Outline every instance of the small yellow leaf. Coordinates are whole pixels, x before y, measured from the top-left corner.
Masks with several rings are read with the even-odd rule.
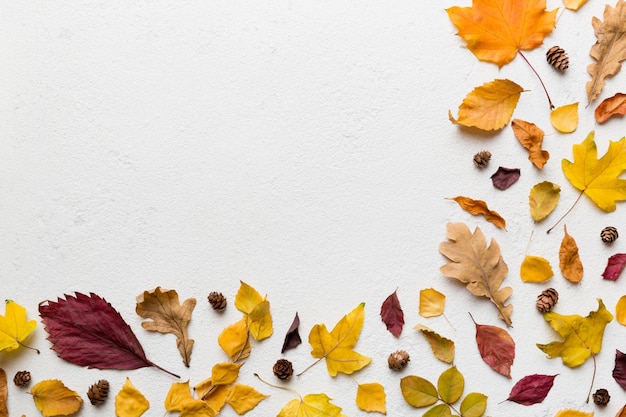
[[[575,131],[578,125],[578,102],[562,106],[555,109],[551,112],[550,116],[550,120],[554,128],[563,133],[570,133]]]
[[[532,187],[529,196],[529,203],[531,216],[535,222],[543,221],[555,208],[559,200],[561,188],[558,185],[548,181],[544,181]]]
[[[217,412],[211,408],[209,404],[201,400],[190,399],[186,401],[182,406],[181,412],[178,417],[215,417],[217,414]]]
[[[240,415],[244,414],[253,409],[263,400],[269,396],[256,391],[252,386],[237,384],[230,389],[226,402]]]
[[[194,386],[194,390],[197,396],[207,403],[218,414],[226,403],[226,400],[231,387],[227,385],[213,385],[211,378],[209,378]]]
[[[262,301],[261,303],[257,304],[247,317],[247,323],[250,334],[254,339],[259,341],[271,336],[273,332],[272,319],[270,311],[270,305],[269,301]]]
[[[231,384],[238,378],[239,374],[239,370],[243,364],[229,363],[231,362],[225,362],[223,363],[219,363],[213,366],[211,379],[213,385],[227,385]]]
[[[626,326],[626,295],[623,295],[618,301],[616,307],[616,320],[621,324]]]
[[[564,226],[564,236],[562,240],[559,252],[560,268],[563,276],[570,282],[577,283],[581,281],[583,277],[584,270],[582,262],[578,253],[578,248],[576,242],[572,236],[568,234],[566,226]]]
[[[263,301],[263,297],[252,287],[246,283],[240,280],[240,287],[236,295],[235,302],[235,306],[237,309],[245,314],[251,313],[256,306]]]
[[[443,314],[445,305],[445,298],[446,298],[444,294],[432,288],[427,289],[420,290],[419,305],[419,314],[424,317],[434,317]]]
[[[386,415],[386,395],[383,387],[380,383],[374,382],[375,383],[358,384],[356,399],[356,403],[359,409],[368,412],[378,412]]]
[[[342,408],[330,403],[331,398],[330,398],[325,394],[321,393],[319,394],[306,394],[301,400],[295,399],[287,403],[280,411],[277,417],[346,417],[341,412]]]
[[[185,381],[187,382],[175,383],[172,384],[164,402],[165,407],[166,411],[170,412],[175,411],[181,411],[183,403],[193,398],[192,397],[190,391],[189,381]]]
[[[45,380],[36,384],[30,391],[36,407],[45,417],[52,416],[73,414],[78,411],[82,404],[82,399],[78,393],[69,389],[59,380]]]
[[[592,417],[594,416],[594,412],[585,412],[580,410],[568,409],[562,409],[564,410],[560,410],[556,413],[554,417]]]
[[[125,384],[115,397],[115,411],[117,417],[138,417],[140,416],[149,409],[149,402],[137,388],[131,383],[129,378],[127,376]]]
[[[567,9],[576,11],[577,10],[585,4],[588,0],[563,0],[564,5]]]
[[[436,358],[442,361],[450,364],[454,361],[455,353],[455,345],[453,341],[441,336],[437,333],[423,325],[418,324],[414,328],[422,333],[429,343]]]
[[[229,357],[233,361],[237,361],[249,357],[251,348],[248,338],[248,330],[245,318],[239,321],[229,326],[222,331],[218,337],[218,343],[223,350]]]
[[[25,308],[10,300],[6,300],[5,316],[0,316],[0,351],[6,350],[9,351],[14,350],[20,347],[20,343],[26,339],[36,328],[36,320],[27,321]]]
[[[554,274],[549,261],[544,258],[537,256],[532,256],[528,255],[525,258],[520,267],[520,276],[523,282],[535,282],[533,283],[543,282],[551,278]]]

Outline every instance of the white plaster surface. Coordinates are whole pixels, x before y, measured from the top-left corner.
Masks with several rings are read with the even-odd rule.
[[[438,361],[413,326],[421,322],[456,342],[456,366],[466,377],[466,392],[479,391],[489,396],[487,416],[553,416],[559,409],[572,408],[612,417],[626,401],[626,394],[611,377],[616,349],[626,350],[626,329],[613,320],[607,327],[594,388],[608,388],[613,400],[605,410],[585,402],[594,366],[591,360],[574,370],[548,358],[534,346],[557,338],[534,307],[536,295],[551,285],[561,294],[557,312],[587,316],[601,297],[613,313],[626,279],[611,283],[600,279],[608,256],[626,250],[625,204],[606,214],[584,197],[564,222],[579,246],[586,276],[578,286],[565,281],[557,267],[562,226],[547,236],[546,229],[573,203],[578,193],[562,175],[560,159],[572,157],[571,148],[594,129],[601,154],[626,131],[623,117],[598,126],[592,118],[596,103],[586,108],[585,85],[593,36],[591,17],[603,14],[604,2],[592,0],[578,12],[560,11],[557,27],[541,47],[526,54],[544,80],[556,105],[580,102],[580,125],[572,135],[559,134],[550,126],[548,103],[538,81],[520,57],[502,68],[478,61],[464,46],[443,9],[470,2],[446,0],[392,1],[101,1],[3,1],[0,16],[0,298],[16,300],[36,319],[38,303],[75,292],[96,293],[108,300],[133,328],[150,359],[194,384],[209,376],[212,365],[227,359],[216,343],[220,331],[241,317],[232,302],[242,279],[270,299],[275,332],[268,340],[255,343],[238,380],[271,396],[248,415],[273,417],[295,395],[261,384],[253,372],[277,383],[270,369],[277,358],[286,357],[300,371],[313,362],[306,336],[315,323],[331,326],[361,302],[366,302],[365,324],[356,350],[373,358],[370,366],[352,376],[329,377],[323,362],[285,385],[303,394],[326,392],[347,416],[367,415],[355,406],[356,383],[379,381],[386,387],[388,416],[422,415],[426,409],[412,409],[401,396],[399,378],[416,374],[434,382],[447,365]],[[490,302],[475,297],[438,271],[445,262],[437,247],[445,238],[447,222],[464,222],[498,241],[510,270],[504,284],[513,287],[513,327],[508,330],[517,343],[511,381],[493,371],[479,358],[470,311],[479,323],[503,326]],[[155,369],[124,371],[86,369],[62,361],[51,349],[41,322],[27,343],[41,349],[40,356],[28,350],[0,354],[0,363],[11,379],[17,370],[29,369],[35,382],[58,377],[86,399],[79,416],[114,416],[114,399],[97,409],[89,404],[85,392],[99,378],[110,380],[113,398],[127,376],[152,404],[147,416],[164,416],[163,402],[173,378]],[[473,88],[496,78],[509,78],[526,88],[513,117],[537,123],[546,133],[544,145],[552,157],[542,172],[533,167],[509,127],[489,135],[451,125],[447,117]],[[176,289],[182,300],[194,296],[198,301],[189,330],[195,342],[190,369],[183,366],[172,336],[146,332],[135,312],[135,296],[157,286]],[[545,402],[528,407],[504,401],[516,381],[531,373],[559,374]],[[563,193],[556,211],[545,222],[534,224],[528,212],[528,191],[544,179],[560,184]],[[446,198],[459,195],[485,200],[507,220],[507,231],[467,214]],[[525,252],[549,259],[556,274],[547,284],[523,284],[518,273]],[[388,333],[379,316],[381,302],[397,288],[407,323],[399,340]],[[422,319],[418,314],[418,291],[431,286],[447,294],[446,318]],[[39,416],[29,394],[9,384],[10,416]],[[489,178],[498,166],[522,168],[521,180],[506,191],[495,190]],[[563,75],[546,65],[544,53],[553,44],[567,49],[572,67]],[[297,311],[304,344],[281,356],[282,339]],[[387,369],[386,356],[398,349],[407,349],[413,360],[398,374]],[[213,313],[205,299],[212,290],[223,291],[230,303],[224,315]],[[625,235],[610,247],[599,241],[600,229],[612,224]],[[608,81],[600,100],[624,90],[624,71]],[[488,148],[494,156],[486,171],[473,167],[472,154]],[[563,7],[560,1],[548,0],[548,8]],[[220,415],[236,416],[227,406]]]

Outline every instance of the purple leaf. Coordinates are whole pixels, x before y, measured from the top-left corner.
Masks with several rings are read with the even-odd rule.
[[[613,255],[608,259],[608,263],[602,275],[605,280],[609,280],[616,281],[626,266],[626,253],[620,253]]]
[[[509,168],[499,167],[497,171],[490,177],[495,187],[501,190],[505,190],[519,180],[521,173],[520,169],[516,168]]]
[[[616,350],[615,365],[612,374],[617,383],[624,389],[626,389],[626,354],[625,354],[618,350]]]
[[[294,348],[301,344],[302,342],[301,338],[299,334],[299,325],[300,323],[297,311],[295,317],[285,337],[281,353],[284,353],[286,350]]]
[[[387,328],[395,337],[399,337],[402,331],[404,323],[404,315],[395,290],[383,303],[381,307],[381,315],[382,321],[386,324]]]
[[[531,405],[541,403],[545,398],[553,386],[553,381],[557,375],[546,375],[535,374],[526,376],[517,382],[512,389],[507,400],[523,405]]]

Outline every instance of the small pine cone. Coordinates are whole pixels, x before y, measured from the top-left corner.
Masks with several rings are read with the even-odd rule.
[[[564,71],[568,68],[569,64],[569,60],[567,54],[564,49],[563,49],[558,46],[553,46],[548,50],[546,54],[547,62],[557,70]]]
[[[91,386],[88,391],[87,395],[92,405],[99,405],[103,403],[107,399],[109,391],[109,384],[107,380],[100,380]]]
[[[610,396],[607,390],[605,389],[598,389],[593,395],[593,399],[595,404],[602,407],[606,406],[609,402],[610,400]]]
[[[16,386],[22,387],[27,386],[30,382],[31,381],[31,377],[30,372],[26,371],[20,371],[15,374],[13,381]]]
[[[491,154],[488,150],[484,150],[475,154],[473,158],[473,161],[476,167],[481,168],[483,168],[487,166],[490,160],[492,155]]]
[[[389,355],[388,360],[388,365],[390,369],[399,370],[405,368],[410,360],[409,354],[403,350],[399,350]]]
[[[601,238],[604,243],[611,243],[615,241],[618,237],[618,233],[616,228],[612,226],[606,226],[601,232]]]
[[[541,293],[537,298],[536,307],[540,312],[545,313],[551,311],[557,302],[558,300],[558,292],[553,288],[548,288]]]
[[[273,365],[273,372],[275,376],[282,380],[286,380],[290,379],[293,374],[293,370],[292,363],[288,360],[284,359],[280,359]]]
[[[227,302],[226,298],[224,297],[222,293],[216,292],[215,291],[210,293],[208,297],[208,301],[213,309],[217,311],[222,312],[226,308]]]

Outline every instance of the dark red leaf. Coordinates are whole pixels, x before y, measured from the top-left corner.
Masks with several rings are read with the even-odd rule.
[[[626,253],[617,253],[619,254],[612,255],[609,259],[606,267],[602,275],[604,279],[609,280],[616,281],[626,266]]]
[[[501,328],[495,326],[478,324],[474,321],[476,328],[476,339],[481,357],[493,370],[511,379],[510,369],[514,361],[515,355],[515,342],[507,331]]]
[[[534,374],[532,375],[526,376],[517,382],[512,389],[507,400],[515,402],[522,405],[531,405],[541,403],[545,398],[551,389],[553,385],[554,380],[557,375],[546,375]]]
[[[402,331],[404,323],[404,315],[397,295],[397,291],[395,291],[385,299],[381,307],[381,315],[382,321],[386,324],[387,328],[395,337],[399,337]]]
[[[617,383],[624,389],[626,389],[626,354],[625,354],[618,350],[616,350],[615,365],[612,374]]]
[[[281,353],[284,353],[286,350],[294,348],[302,343],[301,338],[299,334],[299,325],[300,323],[297,311],[295,317],[285,337]]]
[[[497,171],[490,177],[495,187],[501,190],[505,190],[519,180],[521,173],[520,169],[516,168],[509,168],[499,167]]]
[[[53,344],[52,349],[63,359],[74,364],[91,368],[129,370],[153,366],[166,371],[147,359],[143,349],[130,327],[113,307],[101,297],[91,292],[89,296],[77,292],[75,297],[65,294],[66,300],[59,298],[57,302],[45,301],[39,304],[39,312],[46,331],[50,334],[48,340]]]

